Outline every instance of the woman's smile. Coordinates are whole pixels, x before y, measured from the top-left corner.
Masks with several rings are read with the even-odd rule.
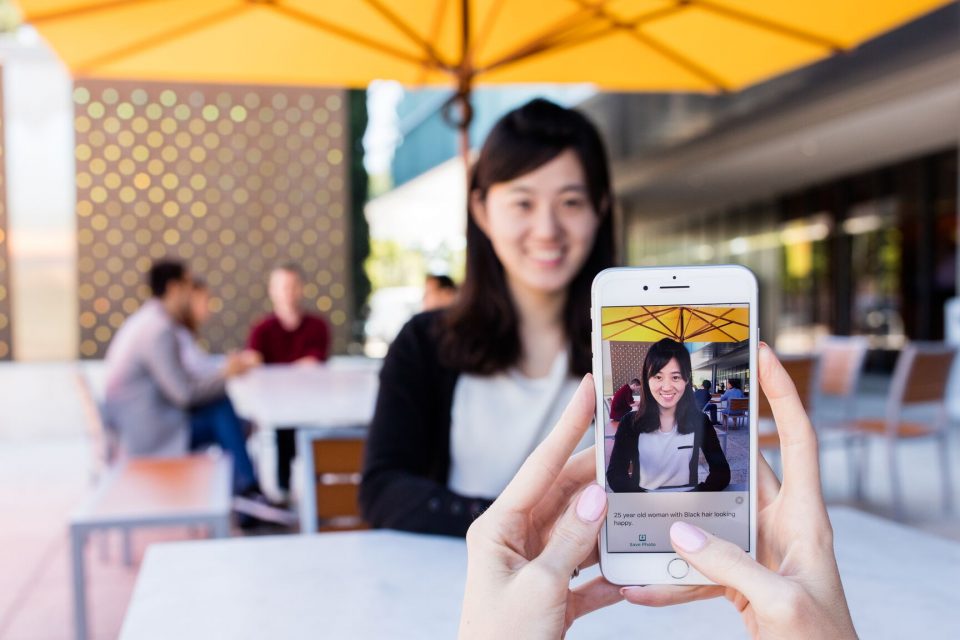
[[[542,268],[554,268],[558,266],[563,262],[566,252],[563,247],[542,247],[529,249],[526,252],[527,257],[537,265]]]

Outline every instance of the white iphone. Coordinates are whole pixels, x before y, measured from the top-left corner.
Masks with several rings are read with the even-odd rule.
[[[739,265],[606,269],[595,278],[592,288],[592,343],[597,402],[596,426],[597,480],[608,492],[608,511],[600,536],[600,568],[607,580],[618,585],[674,584],[713,584],[674,552],[668,532],[675,521],[687,521],[737,545],[756,558],[757,405],[758,287],[752,271]]]

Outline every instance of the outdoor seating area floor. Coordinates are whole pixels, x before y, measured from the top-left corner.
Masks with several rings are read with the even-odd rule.
[[[0,365],[0,404],[7,408],[0,422],[0,506],[4,514],[0,540],[0,640],[52,640],[72,637],[72,604],[67,521],[71,511],[90,488],[90,453],[83,435],[82,415],[70,381],[74,365]],[[133,535],[134,565],[123,566],[119,533],[110,535],[105,558],[99,536],[87,546],[88,600],[92,639],[108,639],[118,635],[146,547],[155,542],[188,539],[191,533],[186,529],[138,530]],[[937,535],[960,540],[960,514],[942,514],[936,449],[932,440],[901,444],[900,453],[906,477],[907,523]],[[887,476],[878,472],[867,479],[865,504],[853,502],[843,449],[825,451],[823,481],[828,502],[847,504],[883,516],[890,516],[890,490]],[[954,424],[950,442],[955,504],[960,497],[960,428]],[[870,468],[877,471],[884,469],[883,451],[876,445],[871,450]],[[863,404],[882,407],[882,398],[869,388]],[[57,398],[57,403],[37,403],[42,394]]]

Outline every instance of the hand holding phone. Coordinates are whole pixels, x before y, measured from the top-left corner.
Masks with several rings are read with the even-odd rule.
[[[648,606],[666,606],[721,595],[732,601],[755,637],[791,637],[801,628],[809,635],[834,638],[856,638],[834,555],[832,531],[821,493],[816,436],[789,376],[768,346],[761,344],[758,357],[760,383],[772,409],[783,448],[784,486],[762,458],[759,467],[759,532],[758,561],[743,557],[745,553],[735,545],[700,531],[670,531],[673,544],[688,563],[722,587],[691,587],[669,586],[630,587],[621,590],[627,601]],[[790,557],[789,570],[783,563]]]
[[[756,557],[756,492],[756,395],[750,393],[751,373],[756,370],[757,324],[757,283],[751,271],[739,266],[624,268],[604,270],[595,278],[592,289],[594,375],[597,397],[597,480],[608,489],[609,507],[600,540],[600,566],[605,578],[616,584],[713,584],[692,566],[671,545],[670,527],[677,520],[702,527]],[[721,379],[728,389],[719,397],[711,392]]]
[[[570,577],[579,569],[596,563],[596,540],[606,507],[606,497],[602,487],[594,483],[594,454],[592,448],[569,457],[590,426],[594,407],[592,376],[587,374],[555,427],[528,458],[510,483],[488,510],[472,524],[467,534],[468,563],[467,578],[459,638],[561,638],[576,618],[597,609],[623,600],[618,587],[599,577],[571,590]]]

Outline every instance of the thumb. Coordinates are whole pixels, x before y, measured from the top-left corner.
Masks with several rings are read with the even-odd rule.
[[[671,526],[670,533],[671,541],[675,550],[692,566],[705,576],[718,584],[737,590],[756,607],[763,608],[764,602],[777,599],[784,585],[784,581],[782,577],[758,563],[739,547],[729,542],[716,537],[693,525],[685,522],[676,522]]]
[[[596,547],[600,528],[607,508],[607,497],[603,487],[593,482],[583,490],[574,502],[557,521],[543,550],[534,562],[565,581],[569,580],[573,572]]]

